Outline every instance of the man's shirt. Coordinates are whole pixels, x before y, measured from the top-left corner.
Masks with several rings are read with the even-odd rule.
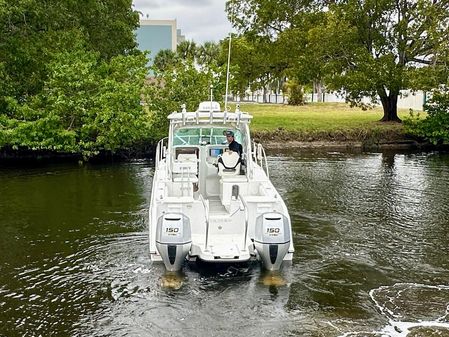
[[[242,155],[243,149],[242,145],[237,142],[234,140],[230,143],[229,144],[229,149],[234,152],[237,152],[239,155],[240,156]]]

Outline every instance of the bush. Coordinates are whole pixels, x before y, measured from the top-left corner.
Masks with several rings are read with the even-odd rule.
[[[419,114],[415,115],[412,111],[410,114],[410,118],[404,119],[404,125],[407,132],[413,135],[421,137],[435,144],[449,143],[449,90],[445,89],[434,93],[428,104],[424,105],[424,108],[428,115],[423,120]]]
[[[108,60],[101,59],[99,53],[81,49],[57,54],[48,67],[49,76],[44,85],[44,89],[23,104],[12,98],[7,99],[9,116],[3,114],[0,119],[0,147],[8,146],[15,149],[46,150],[82,154],[86,159],[103,151],[113,152],[131,145],[145,136],[149,124],[140,102],[146,71],[146,59],[144,55],[115,56]]]
[[[294,80],[290,80],[285,83],[284,87],[284,91],[287,93],[288,97],[288,104],[291,105],[303,105],[305,104],[304,97],[304,92],[303,87]]]

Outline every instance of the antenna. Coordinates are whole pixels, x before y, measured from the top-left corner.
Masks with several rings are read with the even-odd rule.
[[[213,86],[211,83],[210,88],[210,124],[212,124],[213,118]]]
[[[229,41],[228,54],[227,69],[226,80],[225,99],[225,104],[224,111],[227,111],[228,97],[229,80],[230,74],[230,65],[231,49],[231,45],[232,35],[230,31],[229,36]]]
[[[182,117],[182,122],[184,126],[186,123],[185,117],[186,113],[186,105],[184,104],[181,105]]]
[[[213,110],[213,85],[210,85],[210,112],[214,111]]]

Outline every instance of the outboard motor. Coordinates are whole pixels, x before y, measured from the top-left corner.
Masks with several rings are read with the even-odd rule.
[[[179,271],[190,249],[192,240],[191,239],[191,230],[189,218],[183,214],[177,213],[167,213],[160,217],[158,220],[156,231],[156,246],[158,251],[161,256],[167,270],[170,271]]]
[[[259,216],[256,220],[254,245],[261,258],[266,269],[271,271],[280,269],[283,260],[288,251],[291,239],[290,234],[288,218],[280,213],[272,212],[270,213],[265,213]]]

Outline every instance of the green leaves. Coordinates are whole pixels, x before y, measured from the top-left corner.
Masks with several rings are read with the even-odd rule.
[[[170,68],[172,68],[176,66],[176,65],[179,61],[178,55],[174,52],[173,51],[168,49],[164,49],[164,50],[159,51],[156,55],[153,62],[153,67],[155,72],[160,73],[166,71]]]
[[[104,150],[113,152],[130,145],[134,142],[143,139],[147,125],[147,120],[139,99],[143,89],[146,70],[145,65],[147,61],[143,55],[113,57],[110,61],[101,60],[99,53],[82,50],[76,50],[72,52],[63,52],[54,56],[54,60],[49,64],[50,75],[44,86],[44,90],[24,105],[15,104],[14,109],[16,118],[3,119],[3,129],[0,129],[2,145],[69,152],[82,153],[86,158]]]
[[[304,98],[304,91],[303,87],[299,85],[296,81],[292,80],[290,80],[285,83],[284,87],[284,92],[286,92],[289,98],[289,104],[292,105],[302,105],[305,103]]]
[[[155,57],[152,69],[155,77],[146,84],[145,95],[146,105],[151,117],[151,138],[157,140],[166,136],[168,131],[168,125],[167,115],[174,111],[180,111],[181,105],[186,104],[187,111],[195,111],[200,102],[210,100],[210,87],[212,86],[214,101],[221,101],[225,92],[226,74],[227,44],[226,40],[219,44],[207,41],[202,45],[197,45],[192,41],[184,41],[178,45],[176,53],[169,50],[162,50]],[[231,72],[230,87],[237,91],[234,78],[238,67],[234,66]]]
[[[413,135],[425,138],[426,139],[434,144],[449,144],[449,90],[446,86],[439,90],[435,91],[429,101],[425,106],[427,116],[423,119],[418,115],[411,113],[410,118],[406,119],[404,122],[407,132]]]
[[[222,86],[223,80],[219,73],[209,70],[203,70],[199,69],[190,61],[181,62],[161,73],[157,73],[155,80],[148,84],[146,88],[145,97],[148,109],[150,111],[152,120],[151,135],[153,139],[158,139],[166,136],[168,131],[168,124],[167,115],[174,111],[180,111],[181,104],[186,104],[187,111],[195,111],[201,101],[206,101],[210,99],[210,85],[213,85],[214,99],[220,101],[224,91]]]
[[[449,3],[445,1],[409,0],[349,0],[339,1],[305,0],[284,1],[270,0],[228,0],[227,5],[228,16],[244,37],[265,37],[265,45],[275,47],[266,49],[264,57],[273,64],[280,65],[284,74],[300,83],[324,82],[328,89],[341,92],[354,105],[363,104],[362,98],[366,96],[389,103],[385,105],[394,108],[385,110],[384,120],[397,120],[396,103],[401,89],[435,88],[441,83],[445,83],[444,73],[449,67],[449,41]]]
[[[140,103],[145,77],[147,73],[145,56],[134,50],[135,45],[134,30],[138,24],[138,13],[132,10],[132,0],[88,1],[73,1],[69,0],[55,1],[20,0],[7,2],[0,0],[0,94],[0,147],[7,146],[17,148],[40,149],[78,153],[88,157],[102,151],[116,151],[144,138],[148,118],[145,114]]]
[[[67,0],[54,1],[18,0],[5,2],[0,13],[0,60],[11,82],[6,91],[0,92],[0,102],[3,96],[11,96],[24,100],[42,90],[42,86],[48,75],[47,65],[52,59],[53,54],[66,50],[70,51],[81,46],[86,49],[98,52],[101,58],[108,59],[114,56],[126,53],[135,48],[134,31],[138,23],[138,14],[131,9],[131,0],[91,1],[80,2]]]

